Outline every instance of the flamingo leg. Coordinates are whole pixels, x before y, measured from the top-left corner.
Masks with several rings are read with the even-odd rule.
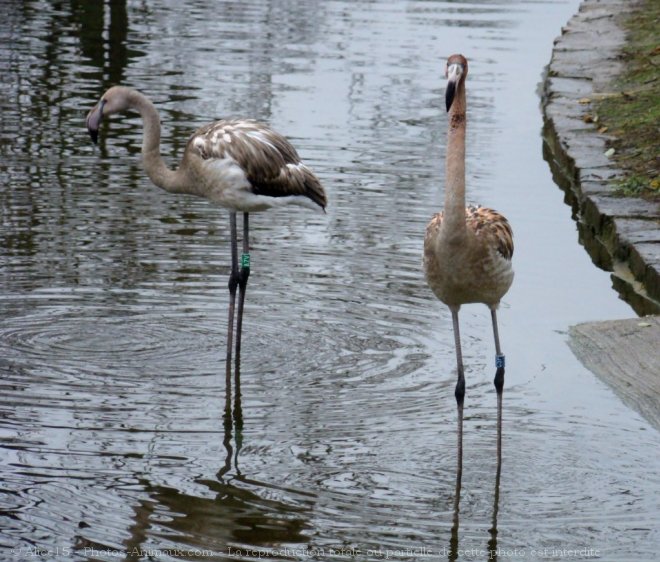
[[[237,315],[236,340],[236,354],[235,358],[236,366],[236,374],[240,369],[241,340],[242,332],[242,325],[243,313],[246,289],[250,271],[249,236],[249,213],[245,212],[243,215],[243,252],[241,256],[241,260],[240,269],[238,273],[238,281],[239,295]]]
[[[501,467],[502,441],[502,399],[504,382],[505,366],[505,357],[502,353],[500,345],[496,311],[496,308],[491,308],[491,313],[496,352],[496,374],[494,379],[494,383],[497,394],[497,455],[498,473]]]
[[[497,418],[497,463],[492,526],[489,532],[491,537],[488,543],[489,553],[492,557],[497,551],[497,519],[499,507],[500,484],[501,476],[502,450],[502,397],[504,381],[504,356],[501,351],[499,337],[496,312],[496,308],[491,308],[491,313],[496,351],[496,372],[494,383],[497,393],[497,403],[498,407]]]
[[[230,218],[231,254],[231,271],[228,282],[228,286],[230,297],[229,304],[226,361],[226,385],[229,390],[231,387],[231,367],[233,340],[234,323],[236,292],[239,282],[239,277],[237,247],[237,238],[236,215],[236,211],[230,211]]]
[[[455,389],[455,397],[457,402],[458,420],[457,455],[457,489],[460,490],[461,484],[463,449],[462,445],[463,429],[463,410],[465,391],[465,382],[459,328],[458,307],[451,307],[457,364],[457,371],[458,377]]]

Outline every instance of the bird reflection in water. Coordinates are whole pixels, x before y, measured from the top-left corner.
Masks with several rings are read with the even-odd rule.
[[[498,520],[502,458],[501,457],[501,451],[498,452],[497,462],[492,514],[491,526],[489,530],[490,537],[487,543],[487,553],[489,562],[498,560]],[[461,483],[462,477],[461,472],[457,466],[457,471],[453,510],[453,515],[448,554],[448,560],[453,562],[459,559],[459,538]]]
[[[242,436],[243,422],[241,400],[240,373],[240,366],[238,361],[235,366],[234,377],[234,388],[232,397],[232,379],[230,369],[227,370],[226,375],[225,406],[223,416],[223,444],[227,452],[224,466],[219,470],[217,475],[219,480],[222,480],[225,475],[231,471],[232,467],[232,461],[237,474],[240,475],[240,471],[238,467],[238,457],[242,444]],[[235,445],[235,450],[232,444],[232,437],[234,437]]]

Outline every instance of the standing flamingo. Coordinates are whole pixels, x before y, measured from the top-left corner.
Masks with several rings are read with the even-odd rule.
[[[151,101],[143,94],[127,87],[115,86],[106,91],[101,99],[89,113],[86,120],[87,127],[93,141],[97,142],[101,121],[112,114],[134,110],[141,115],[143,122],[142,154],[144,167],[151,181],[157,186],[171,193],[196,195],[205,198],[230,210],[231,250],[231,271],[228,285],[230,293],[226,365],[228,378],[230,373],[236,292],[239,287],[239,299],[236,326],[236,372],[239,368],[243,310],[246,287],[250,271],[249,246],[249,213],[289,204],[297,204],[324,211],[327,203],[325,191],[314,173],[302,163],[295,149],[285,138],[262,123],[251,120],[219,120],[198,129],[189,139],[178,169],[172,170],[164,162],[160,153],[160,121],[158,112]],[[243,250],[240,267],[238,261],[236,213],[243,212]]]
[[[446,177],[444,211],[435,215],[427,225],[424,246],[424,264],[427,282],[437,297],[450,308],[452,316],[458,375],[455,393],[458,410],[458,482],[462,469],[462,442],[465,383],[460,338],[458,312],[463,303],[484,303],[490,308],[496,351],[496,373],[494,381],[497,394],[497,444],[498,474],[501,461],[502,399],[504,380],[504,358],[500,346],[496,311],[501,299],[511,286],[513,279],[511,260],[513,252],[512,231],[506,219],[494,210],[477,206],[465,206],[465,189],[466,79],[468,72],[468,62],[463,55],[451,55],[447,61],[446,74],[448,81],[446,92],[446,105],[449,116],[449,123],[445,173]]]

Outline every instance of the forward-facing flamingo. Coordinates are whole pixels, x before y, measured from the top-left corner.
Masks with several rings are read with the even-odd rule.
[[[452,316],[458,374],[455,394],[458,410],[458,454],[459,482],[462,468],[462,434],[465,385],[458,316],[461,305],[469,303],[484,303],[490,308],[496,351],[496,373],[494,381],[497,394],[497,446],[498,472],[501,460],[502,398],[504,379],[504,358],[500,346],[496,311],[501,299],[511,286],[513,279],[511,260],[513,252],[512,231],[506,219],[494,210],[477,206],[465,206],[466,79],[468,72],[468,62],[463,55],[451,55],[447,61],[446,74],[447,79],[446,100],[449,122],[445,172],[446,176],[444,210],[433,217],[427,226],[424,245],[424,264],[427,282],[437,297],[450,308]]]
[[[115,86],[106,91],[102,98],[88,114],[86,124],[93,141],[97,141],[99,128],[103,119],[113,114],[133,110],[141,115],[143,123],[143,138],[142,149],[143,165],[151,181],[157,186],[171,193],[189,194],[205,198],[230,210],[231,250],[231,271],[228,284],[230,295],[227,346],[227,373],[230,373],[236,290],[240,288],[236,327],[236,367],[238,372],[241,344],[242,318],[246,287],[250,271],[248,214],[287,204],[297,204],[324,211],[327,203],[325,191],[314,173],[302,163],[294,147],[282,136],[264,124],[251,120],[218,120],[196,130],[188,141],[179,167],[174,171],[166,165],[160,154],[160,121],[158,112],[152,102],[143,94],[127,87]],[[239,269],[236,212],[243,212],[243,251]]]

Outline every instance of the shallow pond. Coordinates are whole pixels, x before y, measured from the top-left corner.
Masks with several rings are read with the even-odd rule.
[[[304,2],[55,2],[28,0],[7,2],[0,28],[1,277],[0,314],[0,558],[57,560],[253,560],[487,560],[654,560],[660,547],[660,435],[575,360],[566,343],[568,326],[583,321],[634,316],[578,243],[575,225],[542,155],[538,86],[555,37],[578,6],[577,0]],[[152,186],[139,166],[140,122],[133,116],[118,117],[102,131],[100,148],[92,145],[84,128],[84,116],[109,84],[128,84],[147,93],[161,111],[164,155],[173,165],[194,128],[220,116],[256,116],[288,135],[326,186],[330,201],[326,216],[293,207],[252,216],[252,268],[245,315],[240,405],[229,396],[234,419],[223,418],[227,397],[224,374],[229,236],[227,212],[201,200],[169,195]],[[454,51],[470,57],[468,159],[469,198],[502,211],[514,226],[516,279],[498,315],[507,368],[504,396],[504,447],[501,480],[496,491],[494,354],[487,308],[467,305],[461,314],[467,386],[461,509],[455,514],[455,366],[450,314],[424,284],[420,250],[426,221],[441,205],[445,143],[444,60]]]

